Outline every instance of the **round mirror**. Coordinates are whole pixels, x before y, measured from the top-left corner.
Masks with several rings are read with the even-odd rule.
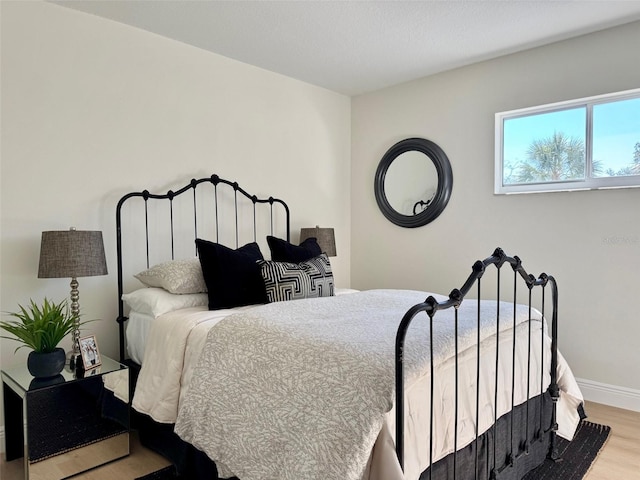
[[[453,180],[451,167],[447,156],[439,146],[428,140],[420,138],[410,138],[398,142],[385,153],[377,169],[374,188],[376,200],[380,209],[387,219],[399,226],[411,228],[425,225],[437,218],[447,205],[451,193]]]

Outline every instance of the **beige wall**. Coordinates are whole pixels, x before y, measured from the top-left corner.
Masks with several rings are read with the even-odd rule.
[[[75,228],[103,230],[109,276],[80,279],[80,303],[84,318],[102,318],[85,330],[96,334],[102,354],[117,356],[115,217],[116,202],[124,193],[145,188],[163,191],[196,177],[214,174],[237,181],[252,194],[280,197],[289,203],[292,214],[292,239],[297,240],[301,226],[334,226],[339,256],[331,259],[338,286],[350,285],[350,168],[350,98],[117,23],[47,3],[35,2],[1,2],[2,31],[1,270],[0,311],[10,311],[33,298],[63,299],[69,295],[69,279],[36,279],[41,231]],[[0,341],[2,366],[24,361],[26,348],[14,355],[15,341]]]
[[[560,347],[578,377],[615,386],[640,390],[640,324],[637,313],[640,309],[640,189],[500,196],[493,195],[494,147],[494,116],[496,112],[640,87],[640,68],[636,46],[640,44],[639,22],[466,67],[354,98],[352,102],[352,284],[353,288],[405,287],[446,293],[462,284],[475,260],[488,256],[499,245],[512,255],[519,255],[530,273],[548,272],[558,278],[560,293]],[[452,198],[446,210],[432,224],[416,229],[403,229],[388,222],[377,208],[373,192],[373,180],[378,161],[393,143],[411,136],[425,137],[441,145],[451,161],[454,177]]]

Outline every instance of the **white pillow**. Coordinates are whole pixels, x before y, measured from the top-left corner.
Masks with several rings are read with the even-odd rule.
[[[133,310],[157,317],[165,313],[185,308],[208,305],[208,296],[206,293],[188,294],[172,294],[161,288],[155,288],[144,288],[122,295],[122,300]]]
[[[189,258],[191,259],[173,260],[161,263],[137,274],[135,277],[148,287],[159,287],[164,289],[171,293],[178,294],[189,294],[206,292],[207,288],[204,279],[200,262],[198,258]]]

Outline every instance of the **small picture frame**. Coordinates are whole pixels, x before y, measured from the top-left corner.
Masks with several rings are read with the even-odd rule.
[[[85,371],[93,370],[97,366],[101,365],[101,357],[98,348],[97,341],[94,334],[89,336],[81,337],[78,341],[82,359]]]

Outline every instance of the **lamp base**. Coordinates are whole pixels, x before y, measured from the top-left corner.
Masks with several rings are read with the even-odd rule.
[[[66,365],[68,365],[70,370],[72,371],[78,368],[82,368],[83,365],[81,356],[77,353],[72,350],[66,353]]]

